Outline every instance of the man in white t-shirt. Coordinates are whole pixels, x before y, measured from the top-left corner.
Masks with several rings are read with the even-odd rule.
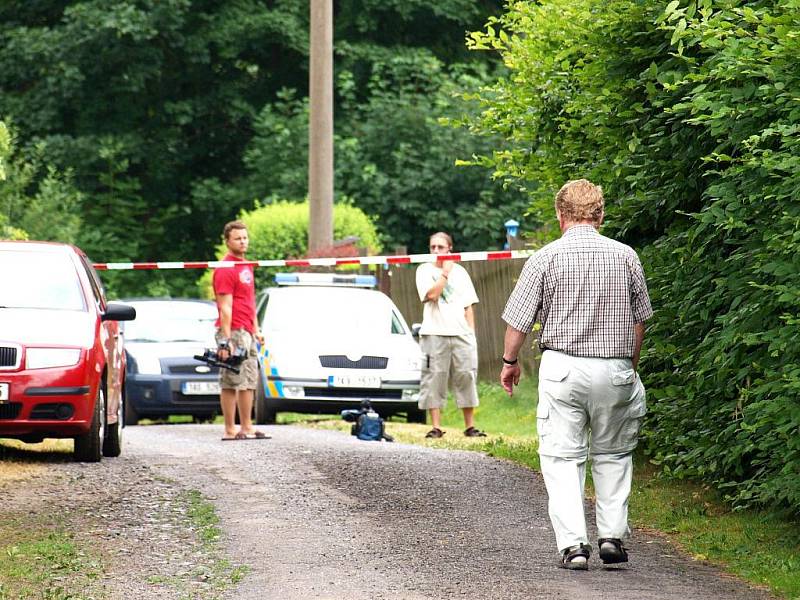
[[[487,435],[474,427],[474,410],[479,404],[476,384],[478,363],[473,306],[479,301],[470,277],[463,267],[453,261],[440,259],[433,263],[423,263],[416,270],[416,284],[420,299],[423,304],[423,321],[420,333],[420,344],[423,354],[419,408],[430,411],[432,428],[425,437],[439,438],[445,435],[441,428],[441,411],[446,404],[448,388],[450,384],[457,406],[463,411],[465,426],[464,436],[473,437],[483,437]],[[430,253],[445,256],[452,253],[452,239],[447,233],[439,232],[430,236]]]

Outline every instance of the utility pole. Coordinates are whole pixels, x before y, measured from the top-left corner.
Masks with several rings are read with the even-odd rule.
[[[333,7],[332,0],[310,0],[310,83],[309,160],[309,232],[308,247],[310,251],[332,246],[333,241],[333,178],[334,174],[333,149]]]

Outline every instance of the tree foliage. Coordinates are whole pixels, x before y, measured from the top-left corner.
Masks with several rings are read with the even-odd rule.
[[[499,51],[511,74],[481,91],[483,115],[471,124],[474,131],[504,136],[507,144],[479,160],[505,178],[543,182],[532,210],[542,214],[551,210],[552,192],[567,179],[587,177],[605,187],[610,234],[641,248],[656,313],[650,326],[643,363],[652,404],[646,436],[648,450],[670,473],[713,481],[737,502],[781,505],[800,510],[800,379],[798,333],[800,189],[800,70],[798,66],[800,11],[796,0],[718,2],[711,0],[638,1],[555,0],[541,5],[512,1],[507,13],[472,35],[472,47]]]
[[[308,3],[291,0],[114,0],[9,0],[0,4],[0,118],[11,118],[18,130],[20,153],[29,158],[37,151],[61,173],[70,172],[81,195],[79,244],[97,261],[201,260],[212,253],[222,223],[268,199],[306,197],[304,107],[308,77]],[[418,0],[338,0],[335,5],[337,156],[337,198],[349,196],[355,204],[371,211],[380,203],[379,228],[387,240],[410,245],[424,223],[424,199],[407,196],[394,221],[390,203],[399,198],[401,187],[415,183],[417,170],[425,172],[420,181],[439,183],[436,200],[443,214],[466,221],[477,203],[471,226],[465,226],[465,242],[484,243],[489,218],[495,219],[501,196],[485,173],[458,174],[454,164],[459,149],[470,151],[464,133],[436,133],[434,126],[446,94],[433,79],[448,74],[455,64],[482,62],[467,51],[463,35],[501,7],[500,0],[444,0],[434,3]],[[145,284],[141,273],[113,272],[104,277],[111,291],[127,294],[166,289],[178,294],[193,290],[195,273],[149,273]],[[389,182],[378,186],[355,179],[363,175],[352,162],[364,158]],[[403,88],[392,101],[391,57],[403,63]],[[376,141],[383,131],[384,143],[398,133],[403,147],[378,151],[375,141],[350,147],[362,138]],[[406,100],[419,112],[420,127],[404,132],[413,115],[397,109]],[[455,182],[460,188],[456,196],[447,195],[446,182]],[[404,157],[409,154],[402,168],[380,162]],[[287,110],[303,115],[281,124]],[[413,68],[423,68],[415,89]],[[387,99],[373,102],[377,88]],[[430,175],[438,171],[446,175],[441,182]]]
[[[59,173],[53,166],[44,164],[44,159],[40,152],[35,153],[32,161],[26,160],[18,154],[13,136],[6,125],[0,120],[0,238],[15,239],[33,239],[74,243],[78,235],[81,223],[76,210],[82,197],[72,184],[71,173]]]
[[[338,197],[351,198],[353,203],[377,219],[377,225],[386,243],[407,246],[412,250],[425,251],[430,232],[441,230],[452,231],[460,248],[471,250],[496,247],[504,240],[503,222],[510,218],[521,219],[529,199],[517,189],[506,189],[483,168],[455,166],[458,160],[489,150],[489,143],[447,123],[460,120],[474,108],[459,98],[458,92],[488,80],[484,68],[460,66],[448,68],[426,49],[416,49],[373,60],[372,73],[364,87],[357,86],[355,70],[340,69],[337,88],[341,97],[342,117],[337,121],[335,137],[336,151],[335,189]],[[254,122],[255,135],[244,153],[245,176],[228,186],[225,194],[257,197],[258,190],[269,189],[277,197],[302,198],[306,191],[308,150],[308,102],[291,90],[283,90],[276,102],[265,106]],[[219,193],[219,181],[210,181],[196,189],[199,196]],[[342,62],[354,59],[344,56]]]

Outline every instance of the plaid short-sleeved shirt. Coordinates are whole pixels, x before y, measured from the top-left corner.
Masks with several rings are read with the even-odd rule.
[[[632,357],[634,349],[634,324],[644,322],[653,315],[642,266],[635,251],[626,245],[601,235],[593,226],[581,224],[570,227],[561,238],[545,246],[528,259],[502,315],[504,321],[519,332],[530,333],[536,320],[541,322],[540,345],[575,356],[613,358]]]

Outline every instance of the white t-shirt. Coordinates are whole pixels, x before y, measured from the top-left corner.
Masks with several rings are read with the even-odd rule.
[[[423,321],[420,333],[424,335],[433,335],[454,336],[473,333],[465,318],[465,308],[479,302],[477,295],[470,277],[466,270],[458,264],[454,264],[448,276],[447,283],[437,302],[425,301],[425,296],[442,274],[442,270],[433,263],[423,263],[416,270],[416,285],[420,299],[423,303]]]

